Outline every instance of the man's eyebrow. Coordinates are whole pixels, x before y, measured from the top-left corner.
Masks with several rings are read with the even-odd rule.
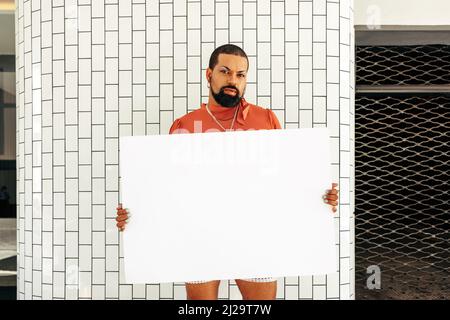
[[[240,70],[242,71],[238,71],[238,73],[244,73],[247,71],[245,70]],[[220,66],[227,69],[227,70],[231,70],[229,68],[225,66]]]

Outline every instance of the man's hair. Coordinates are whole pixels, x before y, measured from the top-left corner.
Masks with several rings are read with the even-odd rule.
[[[249,66],[249,61],[247,56],[243,49],[242,49],[238,46],[231,44],[226,44],[221,46],[220,46],[213,51],[210,57],[209,64],[209,68],[212,69],[216,66],[218,62],[218,58],[220,54],[231,54],[243,57],[245,57],[247,61],[247,71]]]

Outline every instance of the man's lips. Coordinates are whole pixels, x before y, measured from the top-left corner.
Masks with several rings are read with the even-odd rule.
[[[229,94],[235,95],[237,92],[236,90],[228,88],[225,88],[224,91],[224,93]]]

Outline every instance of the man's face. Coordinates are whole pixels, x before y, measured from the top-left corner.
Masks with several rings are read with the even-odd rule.
[[[213,70],[207,68],[207,81],[209,78],[211,94],[218,104],[224,107],[234,107],[239,103],[245,92],[247,77],[247,71],[248,67],[246,58],[231,54],[219,54],[217,63]]]

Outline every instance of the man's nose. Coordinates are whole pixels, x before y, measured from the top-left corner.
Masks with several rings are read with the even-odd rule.
[[[228,84],[231,85],[236,86],[238,82],[238,78],[236,73],[232,72],[231,72],[229,73],[228,74]]]
[[[228,84],[234,86],[238,85],[237,84],[237,75],[233,74],[230,74],[228,78]]]

